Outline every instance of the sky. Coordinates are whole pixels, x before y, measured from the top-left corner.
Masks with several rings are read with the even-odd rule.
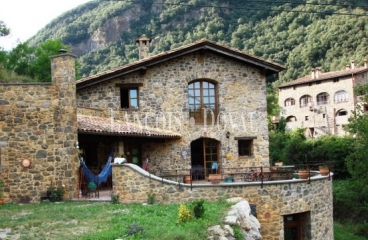
[[[91,0],[0,0],[0,20],[4,22],[11,32],[10,35],[4,37],[0,37],[0,46],[6,50],[10,50],[18,45],[19,41],[24,42],[36,34],[41,29],[54,19],[61,15],[63,13]]]

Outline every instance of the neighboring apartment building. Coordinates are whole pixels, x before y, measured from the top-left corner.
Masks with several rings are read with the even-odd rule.
[[[351,115],[351,111],[355,110],[356,104],[362,101],[362,98],[354,96],[354,87],[360,84],[368,84],[368,74],[367,61],[365,61],[363,67],[357,67],[353,60],[344,70],[322,73],[320,68],[312,69],[311,74],[295,80],[283,84],[279,86],[279,95],[280,117],[285,117],[287,129],[305,128],[306,137],[315,138],[323,134],[342,135],[346,134],[342,126],[348,123],[348,119]]]

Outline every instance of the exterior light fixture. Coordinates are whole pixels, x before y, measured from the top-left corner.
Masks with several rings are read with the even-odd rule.
[[[226,134],[226,138],[228,138],[229,140],[230,136],[230,132],[227,132]]]

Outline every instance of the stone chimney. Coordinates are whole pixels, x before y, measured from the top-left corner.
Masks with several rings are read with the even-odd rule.
[[[320,77],[321,73],[321,68],[319,67],[315,69],[315,78],[318,79]]]
[[[315,68],[312,68],[311,71],[311,79],[315,79]]]
[[[351,69],[355,69],[355,61],[353,60],[351,60]]]
[[[368,68],[368,59],[365,59],[364,62],[364,68]]]
[[[139,54],[139,60],[141,60],[148,57],[149,51],[149,47],[151,40],[151,39],[144,34],[138,38],[134,41],[138,44]]]
[[[350,65],[348,63],[346,66],[346,70],[349,70],[350,69]]]

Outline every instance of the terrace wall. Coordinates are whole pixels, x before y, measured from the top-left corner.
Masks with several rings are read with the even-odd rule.
[[[130,164],[123,164],[121,165],[113,165],[113,194],[118,194],[120,202],[125,203],[142,203],[147,201],[147,193],[155,194],[155,198],[161,203],[165,204],[172,203],[179,203],[191,201],[198,199],[216,200],[225,197],[242,197],[252,204],[256,204],[257,212],[257,217],[262,226],[261,233],[264,239],[273,240],[283,239],[284,234],[283,221],[283,216],[286,215],[306,212],[309,217],[308,231],[304,232],[303,239],[333,239],[332,181],[326,177],[319,176],[313,177],[310,183],[306,180],[298,180],[272,181],[264,182],[263,189],[258,182],[241,182],[213,184],[207,183],[190,185],[167,180],[158,177],[150,174],[137,166]]]

